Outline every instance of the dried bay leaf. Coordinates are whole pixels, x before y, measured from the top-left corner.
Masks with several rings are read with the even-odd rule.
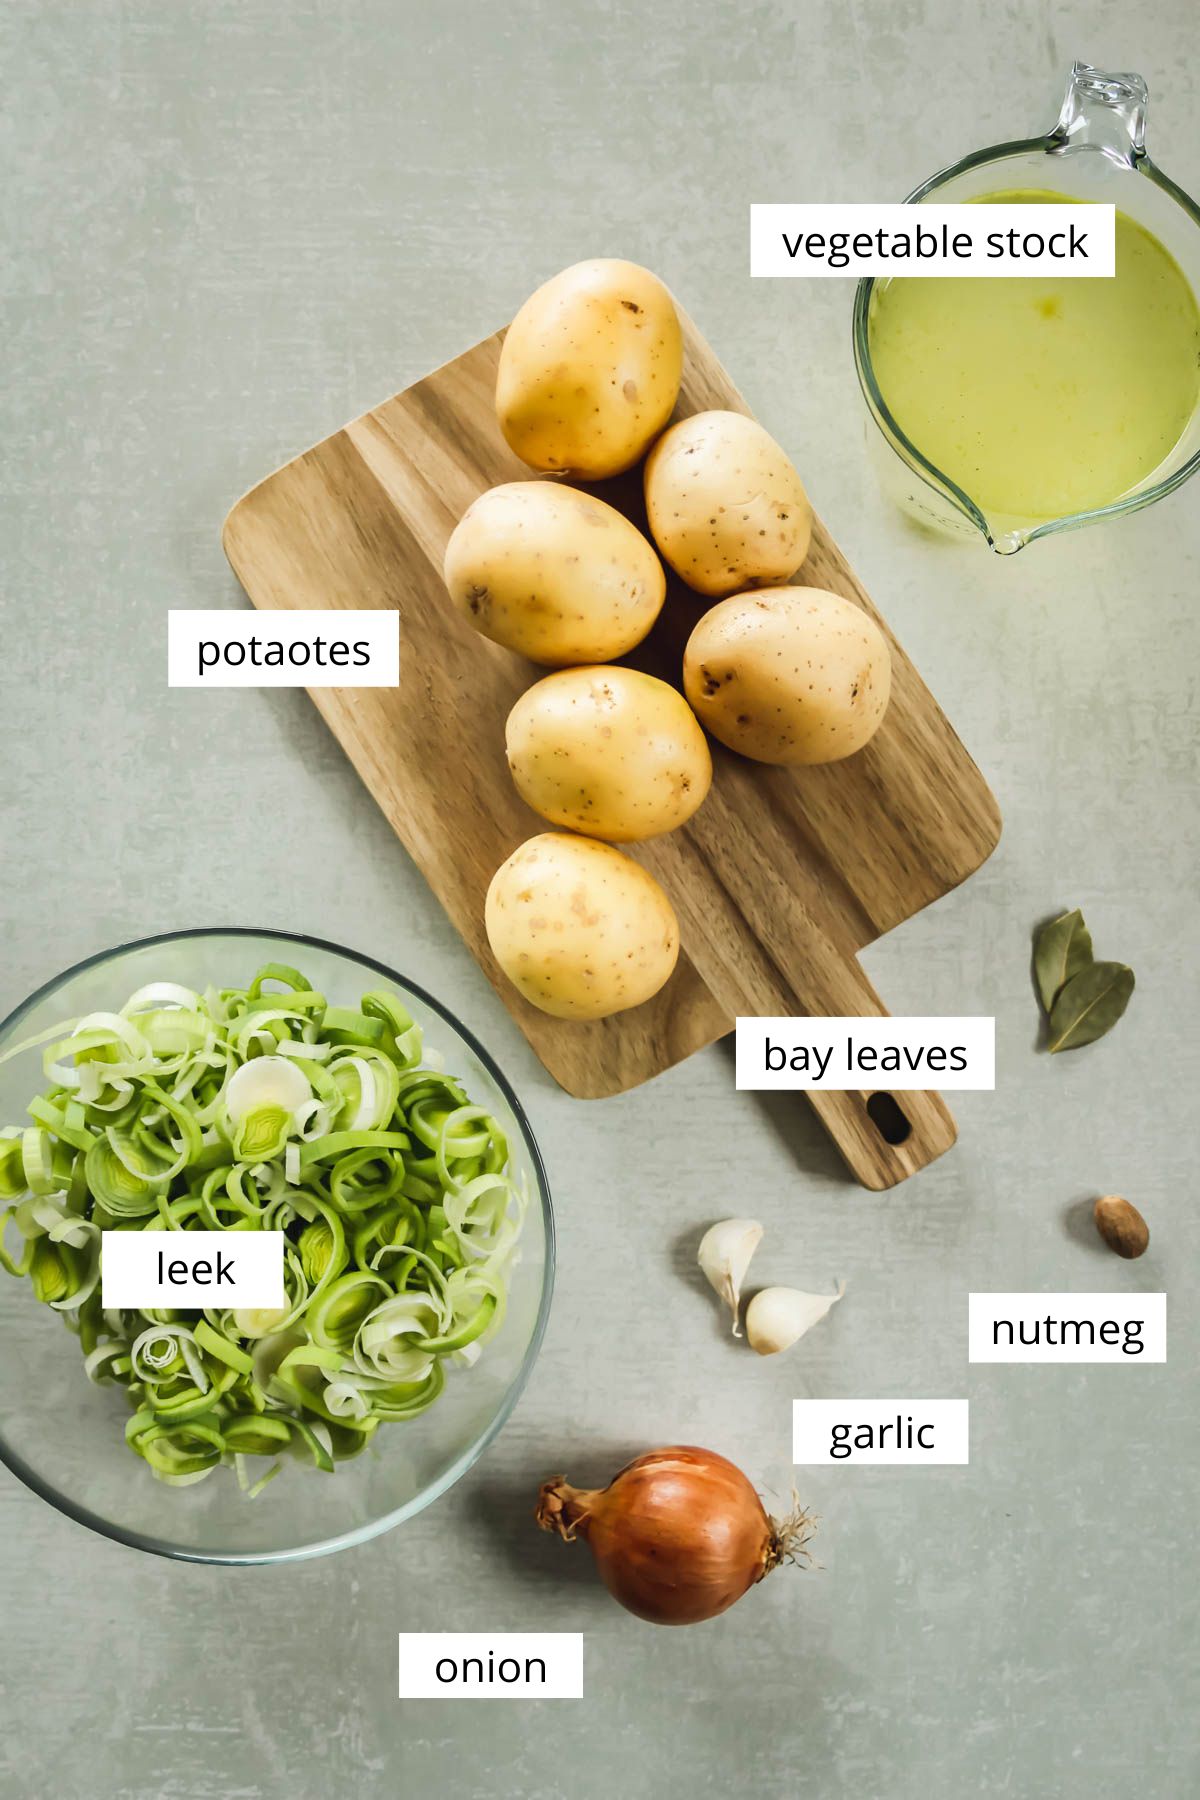
[[[1058,994],[1050,1013],[1048,1049],[1052,1053],[1085,1045],[1105,1035],[1124,1014],[1135,984],[1134,972],[1124,964],[1100,961],[1091,963],[1068,981]]]
[[[1047,923],[1036,933],[1034,955],[1034,972],[1039,995],[1044,1009],[1049,1015],[1062,988],[1093,962],[1092,939],[1078,907]]]

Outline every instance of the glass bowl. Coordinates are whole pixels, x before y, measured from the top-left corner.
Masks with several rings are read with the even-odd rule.
[[[508,1418],[528,1378],[544,1333],[553,1284],[554,1242],[550,1196],[538,1147],[516,1096],[487,1051],[437,1000],[381,962],[317,939],[269,931],[213,929],[151,937],[92,957],[50,980],[0,1024],[0,1051],[59,1022],[90,1011],[115,1008],[142,984],[163,979],[194,987],[247,985],[258,967],[269,960],[294,965],[335,1004],[350,1005],[381,980],[399,994],[450,1073],[461,1078],[473,1101],[489,1106],[509,1136],[512,1174],[528,1184],[529,1199],[504,1322],[474,1367],[448,1370],[445,1390],[433,1406],[410,1421],[382,1423],[369,1449],[326,1474],[291,1461],[252,1502],[240,1492],[232,1470],[222,1468],[195,1485],[175,1489],[158,1481],[123,1439],[129,1408],[121,1391],[88,1380],[77,1340],[20,1281],[0,1269],[0,1459],[34,1491],[77,1522],[137,1549],[195,1562],[234,1564],[300,1560],[361,1543],[409,1518],[443,1493],[472,1466]],[[0,1064],[0,1125],[22,1125],[29,1100],[45,1087],[39,1049]]]

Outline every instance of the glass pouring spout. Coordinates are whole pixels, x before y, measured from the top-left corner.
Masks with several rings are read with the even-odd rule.
[[[1144,79],[1137,73],[1106,73],[1077,60],[1073,65],[1058,122],[1046,142],[1058,153],[1097,150],[1122,169],[1136,169],[1139,161],[1145,157],[1145,133],[1148,90]]]

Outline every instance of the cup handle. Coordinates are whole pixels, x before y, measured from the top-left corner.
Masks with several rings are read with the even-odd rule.
[[[1099,150],[1122,168],[1134,168],[1145,155],[1145,131],[1148,91],[1144,77],[1134,72],[1110,73],[1077,61],[1071,71],[1059,119],[1047,142],[1049,148],[1060,152],[1085,149]]]

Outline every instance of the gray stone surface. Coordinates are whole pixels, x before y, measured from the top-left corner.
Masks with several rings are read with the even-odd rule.
[[[1147,74],[1155,156],[1193,192],[1200,180],[1191,7],[927,1],[413,4],[9,0],[3,10],[4,450],[3,823],[6,930],[0,1008],[67,963],[122,938],[194,923],[269,923],[333,937],[406,967],[461,1013],[501,1059],[529,1107],[552,1173],[560,1234],[560,1284],[545,1350],[520,1409],[485,1461],[435,1508],[367,1547],[307,1566],[238,1571],[168,1565],[88,1536],[7,1477],[0,1482],[1,1781],[14,1800],[62,1797],[597,1796],[1153,1797],[1197,1792],[1195,1514],[1195,891],[1196,489],[1121,525],[1057,540],[1009,561],[923,539],[881,503],[867,469],[848,336],[848,285],[749,282],[745,210],[751,198],[890,199],[960,152],[1049,122],[1072,56]],[[1007,819],[1003,845],[973,882],[869,952],[869,972],[894,1011],[997,1014],[999,1090],[959,1098],[960,1147],[921,1179],[883,1199],[851,1187],[800,1100],[737,1095],[722,1047],[617,1102],[574,1104],[543,1073],[301,692],[167,692],[164,611],[242,602],[221,555],[218,526],[233,497],[276,463],[497,326],[537,281],[582,254],[628,254],[662,271],[809,480],[814,497],[994,785]],[[974,1452],[968,1469],[802,1471],[802,1494],[823,1516],[818,1571],[775,1577],[720,1623],[657,1633],[614,1607],[574,1553],[532,1532],[528,1504],[542,1474],[604,1477],[626,1449],[679,1438],[712,1442],[779,1495],[789,1486],[789,1401],[801,1395],[970,1395]],[[967,1290],[1162,1287],[1172,1292],[1170,1363],[1159,1368],[966,1368]],[[588,1696],[578,1704],[398,1704],[394,1690],[399,1628],[584,1629]],[[724,1338],[690,1268],[697,1231],[714,1216],[750,1207],[769,1227],[757,1277],[849,1280],[848,1299],[796,1355],[760,1363]],[[1076,1058],[1038,1058],[1026,953],[1033,921],[1078,902],[1105,949],[1136,965],[1140,990],[1119,1036]],[[1081,1200],[1116,1189],[1142,1203],[1155,1239],[1141,1264],[1108,1259],[1074,1222]]]

